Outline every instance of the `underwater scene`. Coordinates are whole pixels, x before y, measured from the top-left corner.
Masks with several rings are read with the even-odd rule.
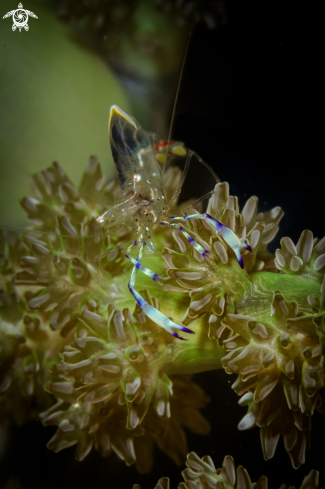
[[[322,174],[323,161],[316,110],[320,92],[318,32],[307,35],[308,18],[317,16],[305,6],[242,0],[62,0],[0,0],[0,489],[24,489],[92,487],[99,489],[259,489],[292,487],[314,489],[325,487],[324,449],[325,319],[325,195]]]

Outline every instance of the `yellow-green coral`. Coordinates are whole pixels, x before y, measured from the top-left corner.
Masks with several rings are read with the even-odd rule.
[[[186,342],[177,340],[145,316],[128,291],[124,248],[132,239],[132,230],[124,225],[109,237],[95,219],[102,209],[113,205],[116,183],[106,184],[96,159],[92,158],[78,190],[72,185],[58,164],[32,177],[34,197],[23,199],[22,204],[33,224],[18,236],[11,232],[1,241],[0,364],[1,387],[4,394],[0,402],[3,418],[24,422],[26,417],[19,418],[20,405],[28,405],[35,398],[32,417],[46,409],[41,416],[44,424],[59,426],[48,445],[54,452],[76,444],[76,458],[81,461],[94,446],[105,457],[113,451],[128,464],[136,463],[139,472],[149,472],[153,463],[153,448],[155,444],[179,465],[183,463],[187,450],[184,427],[198,434],[208,434],[209,425],[198,411],[208,403],[207,395],[189,378],[194,373],[224,367],[227,373],[238,373],[233,389],[242,396],[240,404],[248,406],[248,413],[239,424],[240,430],[259,425],[265,459],[271,458],[281,435],[295,468],[303,463],[310,436],[311,419],[314,409],[322,409],[320,390],[324,385],[324,323],[323,240],[314,243],[310,232],[304,232],[295,251],[285,237],[276,263],[266,246],[276,235],[283,212],[277,207],[266,213],[257,213],[257,197],[251,197],[240,213],[237,198],[230,196],[228,183],[217,184],[208,205],[208,213],[226,225],[254,250],[243,255],[245,268],[241,269],[231,248],[205,220],[187,222],[187,232],[210,252],[208,259],[200,255],[179,230],[157,226],[153,233],[157,254],[151,257],[150,269],[164,276],[162,255],[167,265],[163,290],[145,278],[138,277],[137,288],[148,302],[178,323],[190,324],[195,333]],[[296,253],[287,257],[284,247]],[[50,407],[48,403],[53,397],[57,402]],[[296,270],[291,264],[303,262]]]

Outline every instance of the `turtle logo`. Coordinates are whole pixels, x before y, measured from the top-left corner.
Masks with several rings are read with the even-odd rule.
[[[22,28],[24,28],[26,32],[27,31],[29,30],[28,21],[28,17],[30,16],[37,19],[39,18],[32,12],[28,10],[23,9],[23,7],[22,3],[19,3],[18,8],[9,12],[6,13],[3,17],[3,19],[7,18],[11,16],[12,16],[13,21],[12,30],[14,31],[18,28],[20,33]]]

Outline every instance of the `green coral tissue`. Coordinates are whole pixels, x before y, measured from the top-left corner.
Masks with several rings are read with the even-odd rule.
[[[325,411],[320,391],[324,387],[325,309],[325,238],[318,240],[309,230],[303,231],[297,244],[286,236],[274,257],[266,247],[276,236],[283,213],[279,206],[265,213],[258,212],[258,199],[252,196],[240,211],[237,198],[230,195],[228,183],[217,183],[208,204],[207,213],[232,230],[253,251],[243,253],[244,269],[240,268],[233,250],[206,220],[187,221],[183,228],[211,253],[206,257],[201,256],[179,229],[157,226],[152,230],[156,254],[147,258],[149,268],[163,276],[164,286],[160,288],[146,278],[139,277],[136,287],[146,301],[175,322],[191,328],[196,334],[187,336],[188,341],[180,341],[147,317],[128,291],[129,276],[125,248],[132,238],[132,229],[124,225],[108,236],[95,220],[104,207],[86,196],[91,195],[107,207],[112,206],[117,183],[106,183],[97,160],[92,158],[77,190],[57,163],[32,177],[33,196],[20,201],[31,222],[30,229],[19,232],[3,229],[0,244],[0,412],[3,425],[12,422],[20,425],[32,419],[41,419],[45,426],[58,426],[47,447],[56,452],[75,445],[76,460],[83,460],[93,448],[105,457],[113,453],[128,465],[135,464],[140,473],[151,471],[155,445],[179,465],[183,465],[188,452],[185,429],[200,435],[208,435],[210,427],[200,411],[210,399],[191,377],[194,373],[223,368],[227,374],[237,374],[233,388],[248,411],[239,423],[240,431],[259,426],[264,459],[273,458],[280,437],[295,469],[304,463],[314,410]],[[215,469],[210,457],[200,458],[191,452],[179,487],[188,489],[232,487],[252,488],[248,473],[241,466],[236,470],[231,456],[225,458],[222,469]],[[300,487],[318,487],[318,474],[313,470]],[[158,481],[157,488],[170,488],[167,478]],[[254,487],[268,487],[265,476]]]

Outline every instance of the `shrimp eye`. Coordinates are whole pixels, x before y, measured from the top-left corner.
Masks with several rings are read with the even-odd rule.
[[[102,224],[104,222],[104,218],[101,216],[97,216],[95,220],[96,220],[97,223]]]
[[[141,181],[141,175],[137,174],[133,174],[133,181],[137,183]]]

